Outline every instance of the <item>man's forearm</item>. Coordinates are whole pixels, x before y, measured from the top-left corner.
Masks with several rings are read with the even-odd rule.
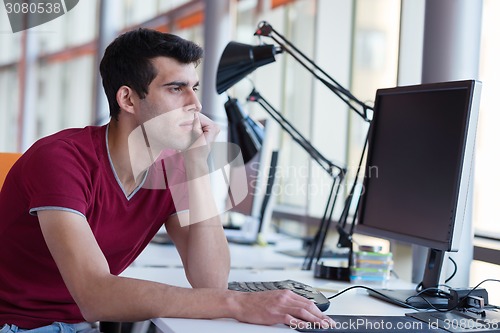
[[[226,239],[220,223],[217,225],[211,221],[205,221],[190,226],[190,230],[188,238],[187,261],[186,273],[189,280],[193,287],[198,288],[202,287],[219,288],[227,288],[227,282],[230,266],[230,257]]]
[[[187,266],[186,268],[187,276],[193,287],[208,287],[227,288],[227,281],[230,265],[230,257],[227,242],[221,222],[220,215],[217,209],[212,193],[209,174],[206,165],[194,164],[189,164],[188,171],[189,180],[188,184],[190,217],[187,253]]]
[[[109,277],[103,278],[97,283],[98,287],[91,288],[92,291],[88,298],[88,304],[79,303],[82,313],[87,321],[140,321],[152,318],[161,317],[204,318],[208,319],[226,317],[233,317],[230,291],[215,289],[191,289],[172,286],[159,283],[109,275]]]
[[[240,321],[258,324],[272,325],[284,323],[290,325],[298,320],[318,323],[331,322],[329,318],[321,313],[313,302],[288,290],[276,290],[259,293],[245,293],[215,288],[199,288],[193,289],[177,287],[154,282],[114,276],[110,274],[105,276],[101,275],[85,280],[88,284],[85,308],[79,305],[86,321],[119,321],[132,322],[161,317],[202,319],[233,318]]]

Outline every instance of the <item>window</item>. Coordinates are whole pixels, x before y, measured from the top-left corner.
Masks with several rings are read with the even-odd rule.
[[[361,100],[369,104],[373,99],[377,88],[395,86],[408,71],[411,65],[401,63],[401,56],[409,46],[400,45],[401,26],[405,26],[400,17],[402,6],[414,5],[416,1],[382,0],[335,1],[329,0],[263,1],[242,0],[235,2],[237,6],[234,40],[255,45],[259,41],[253,35],[259,21],[266,20],[335,79]],[[80,3],[69,13],[30,31],[36,56],[33,88],[38,99],[35,105],[35,119],[27,119],[35,124],[33,137],[37,138],[69,126],[82,126],[93,122],[93,90],[96,73],[94,48],[88,47],[82,52],[67,52],[95,42],[98,30],[99,0],[88,0]],[[284,114],[305,137],[309,138],[315,147],[335,163],[345,165],[351,170],[356,167],[368,126],[288,54],[277,55],[277,61],[251,74],[253,83],[243,81],[231,90],[233,96],[244,100],[254,85],[269,102]],[[477,140],[474,191],[474,223],[478,233],[500,238],[500,230],[496,210],[500,176],[496,164],[499,115],[496,109],[496,93],[500,88],[499,67],[500,45],[495,42],[500,32],[500,25],[494,14],[500,12],[500,4],[494,0],[484,0],[480,72],[479,78],[483,83],[479,129]],[[279,204],[308,216],[322,217],[330,182],[329,176],[285,133],[280,131],[281,144],[277,189]],[[18,121],[23,118],[19,111],[23,92],[20,88],[19,70],[23,47],[23,33],[2,33],[0,40],[0,150],[18,150],[16,142],[23,131]],[[165,15],[168,29],[203,45],[203,26],[199,23],[184,29],[175,26],[173,15],[189,13],[193,0],[125,0],[121,9],[119,23],[121,28],[147,21],[158,15]],[[266,113],[257,105],[247,104],[248,109],[255,118],[267,118]],[[1,19],[0,26],[1,31],[11,31],[7,20]],[[422,27],[417,23],[412,29],[418,30]],[[273,8],[260,8],[266,4]]]
[[[500,89],[500,77],[496,74],[500,72],[500,65],[498,61],[500,54],[500,46],[497,41],[497,37],[500,32],[500,24],[495,14],[500,11],[500,2],[492,0],[484,0],[483,5],[483,20],[480,61],[480,69],[479,78],[483,83],[480,108],[479,124],[476,145],[476,156],[474,190],[474,223],[478,234],[500,239],[500,228],[498,206],[499,206],[498,193],[500,186],[500,174],[498,170],[498,163],[500,135],[498,128],[500,121],[500,114],[498,110],[497,96]]]
[[[8,19],[0,21],[0,29],[6,33],[0,34],[0,118],[0,151],[24,151],[37,139],[68,127],[80,127],[94,124],[95,105],[94,101],[97,72],[96,63],[96,45],[98,29],[99,0],[88,0],[79,3],[70,12],[51,21],[31,29],[12,34]],[[188,1],[184,0],[169,1],[157,0],[140,1],[136,0],[127,0],[121,8],[123,15],[118,15],[117,24],[124,28],[146,21],[160,15],[172,15],[165,10],[176,10],[177,6],[185,5]],[[198,25],[177,31],[178,34],[202,44],[202,25]],[[25,81],[21,79],[24,59],[28,59],[26,69],[27,77]],[[194,6],[186,6],[179,14],[186,15]],[[174,24],[164,28],[177,29]],[[6,15],[2,10],[1,15]]]
[[[0,151],[10,151],[15,152],[17,149],[16,145],[18,132],[18,120],[17,116],[18,104],[18,92],[19,86],[16,68],[14,66],[6,69],[0,69],[0,139]]]

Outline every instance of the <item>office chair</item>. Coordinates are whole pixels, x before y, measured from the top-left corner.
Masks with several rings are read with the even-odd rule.
[[[2,152],[4,153],[0,153],[0,188],[2,187],[5,179],[10,169],[13,165],[19,158],[22,154],[20,153],[10,153]]]
[[[121,331],[121,322],[111,322],[101,321],[99,325],[100,332],[103,333],[120,333]]]

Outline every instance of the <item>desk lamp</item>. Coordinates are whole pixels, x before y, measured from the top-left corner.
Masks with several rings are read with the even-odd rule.
[[[229,141],[239,146],[241,150],[244,163],[248,162],[255,156],[262,146],[264,135],[264,131],[262,125],[255,121],[242,109],[241,105],[237,99],[231,98],[229,97],[227,102],[224,105],[228,121],[228,131]]]
[[[266,65],[275,61],[275,55],[285,52],[289,54],[311,73],[316,78],[343,101],[357,114],[365,121],[370,122],[366,111],[374,109],[359,100],[337,82],[282,35],[272,28],[270,24],[264,21],[259,24],[254,35],[271,38],[277,43],[278,47],[272,44],[265,44],[253,46],[232,41],[226,46],[220,59],[217,72],[216,87],[217,93],[221,94],[259,67]],[[308,251],[302,268],[309,271],[316,259],[315,276],[324,277],[339,280],[349,280],[349,268],[334,268],[332,276],[332,270],[320,263],[324,243],[332,218],[333,212],[340,187],[346,172],[345,167],[337,166],[326,158],[306,139],[273,107],[254,88],[247,100],[259,103],[296,142],[324,169],[334,178],[323,217],[319,228]],[[337,224],[339,235],[338,248],[347,248],[352,252],[352,236],[355,214],[350,229],[346,232],[348,214],[353,202],[354,190],[357,184],[363,158],[366,151],[367,139],[365,143],[353,186],[349,192],[340,218]],[[232,121],[228,113],[229,126],[233,127]],[[247,120],[252,118],[246,116],[240,118]],[[228,112],[228,107],[226,102],[226,112]]]

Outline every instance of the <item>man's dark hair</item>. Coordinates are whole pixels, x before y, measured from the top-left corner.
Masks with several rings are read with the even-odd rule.
[[[148,93],[148,86],[154,79],[158,73],[151,61],[152,59],[160,56],[172,58],[183,64],[188,64],[193,63],[197,66],[203,56],[203,49],[196,44],[173,34],[163,33],[149,29],[139,28],[139,29],[127,32],[116,38],[107,48],[100,64],[100,72],[102,77],[103,85],[109,104],[111,117],[117,119],[120,112],[120,108],[116,100],[116,94],[119,88],[124,85],[133,89],[139,96],[142,100]]]

